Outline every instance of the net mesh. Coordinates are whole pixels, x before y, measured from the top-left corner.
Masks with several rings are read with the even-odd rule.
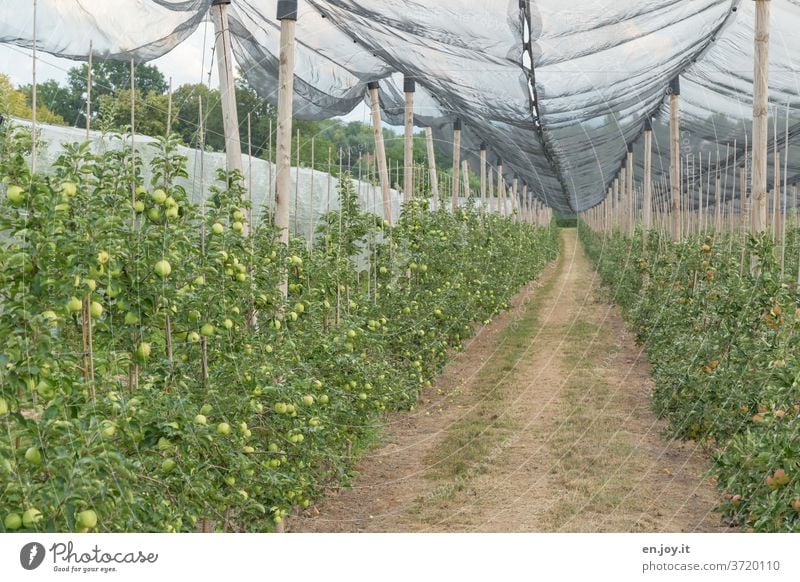
[[[455,119],[464,120],[463,153],[476,170],[480,143],[488,144],[492,164],[502,159],[507,176],[517,175],[535,197],[561,211],[582,211],[600,203],[632,143],[637,181],[643,180],[642,134],[645,120],[653,118],[655,180],[662,180],[669,166],[667,92],[673,78],[681,79],[681,152],[685,190],[695,205],[703,196],[713,199],[717,172],[725,186],[720,198],[730,199],[740,165],[747,162],[751,131],[755,3],[747,0],[570,0],[470,0],[439,0],[435,2],[372,0],[299,0],[294,111],[297,118],[318,119],[348,114],[365,99],[367,82],[379,80],[384,120],[397,125],[402,121],[404,75],[417,80],[415,124],[433,127],[437,139],[450,143]],[[38,0],[38,49],[56,55],[85,60],[91,38],[96,55],[145,61],[163,55],[187,37],[207,15],[211,0],[132,0],[121,5],[100,0]],[[798,65],[794,59],[800,14],[800,0],[771,0],[770,74],[771,138],[779,150],[789,150],[788,172],[780,178],[791,184],[800,172],[798,157],[791,154],[800,132]],[[236,60],[252,85],[267,99],[276,103],[279,32],[276,0],[233,0],[228,11]],[[4,0],[0,1],[0,42],[32,47],[32,3]],[[770,147],[769,188],[774,187],[774,153]]]

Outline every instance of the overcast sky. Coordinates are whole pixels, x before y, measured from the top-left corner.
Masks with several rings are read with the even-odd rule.
[[[213,28],[209,22],[207,32],[205,23],[201,23],[196,32],[169,53],[151,63],[159,68],[166,77],[172,77],[174,87],[189,83],[207,83],[210,70],[212,86],[217,87],[217,67],[212,61],[212,48]],[[30,84],[32,79],[32,64],[31,51],[11,45],[0,44],[0,72],[8,75],[13,85]],[[41,82],[52,78],[60,83],[66,82],[67,71],[79,63],[75,61],[55,57],[49,54],[39,52],[37,56],[37,80]],[[369,112],[367,106],[363,105],[344,118],[345,122],[356,120],[369,123]]]

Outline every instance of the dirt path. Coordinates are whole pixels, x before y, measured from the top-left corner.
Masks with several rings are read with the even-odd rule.
[[[711,512],[718,499],[712,484],[703,476],[708,461],[693,445],[662,440],[662,425],[649,410],[651,382],[646,358],[627,330],[618,311],[598,294],[599,281],[578,243],[574,229],[562,232],[562,252],[558,263],[516,297],[512,309],[483,330],[447,370],[438,383],[422,397],[417,412],[390,417],[385,433],[385,444],[361,461],[353,489],[333,491],[321,505],[290,521],[290,531],[342,532],[499,531],[503,532],[566,531],[593,532],[722,531],[717,514]]]

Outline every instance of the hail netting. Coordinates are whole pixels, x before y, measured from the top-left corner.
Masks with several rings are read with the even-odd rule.
[[[479,143],[488,143],[491,162],[502,159],[507,177],[516,173],[536,196],[558,210],[585,210],[600,202],[623,160],[629,142],[635,142],[636,180],[643,179],[641,135],[645,118],[654,117],[654,177],[659,181],[668,168],[666,89],[677,75],[681,82],[682,156],[690,156],[684,175],[689,196],[699,197],[700,173],[697,156],[703,152],[703,188],[706,193],[708,162],[732,176],[735,139],[737,164],[743,160],[752,107],[754,3],[749,0],[570,0],[469,0],[406,1],[374,0],[300,0],[297,28],[295,116],[316,119],[346,114],[365,99],[367,81],[381,80],[381,103],[386,121],[399,124],[402,118],[403,74],[417,79],[416,124],[433,126],[438,139],[451,142],[453,120],[462,118],[464,155],[477,170]],[[168,51],[190,33],[206,14],[211,0],[132,0],[123,7],[99,0],[39,0],[39,50],[84,59],[90,38],[98,56],[150,60]],[[276,0],[233,0],[228,11],[236,58],[247,77],[266,99],[276,102],[279,27]],[[779,147],[783,148],[787,101],[790,109],[790,146],[798,148],[800,85],[793,57],[794,35],[800,26],[800,0],[771,0],[770,91],[772,120],[777,119]],[[30,3],[0,0],[0,41],[31,46]],[[800,173],[797,154],[790,157],[788,182]],[[730,177],[724,198],[732,195]]]

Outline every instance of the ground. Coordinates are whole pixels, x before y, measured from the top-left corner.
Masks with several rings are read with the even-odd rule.
[[[423,394],[416,412],[391,415],[382,433],[384,443],[361,459],[352,489],[333,489],[319,505],[289,520],[288,531],[307,532],[710,532],[725,530],[713,510],[720,498],[707,476],[708,456],[693,444],[666,440],[661,436],[664,425],[649,409],[652,386],[646,355],[625,326],[618,308],[605,298],[600,281],[578,243],[575,230],[563,230],[560,259],[517,295],[510,310],[481,331],[432,388]]]

